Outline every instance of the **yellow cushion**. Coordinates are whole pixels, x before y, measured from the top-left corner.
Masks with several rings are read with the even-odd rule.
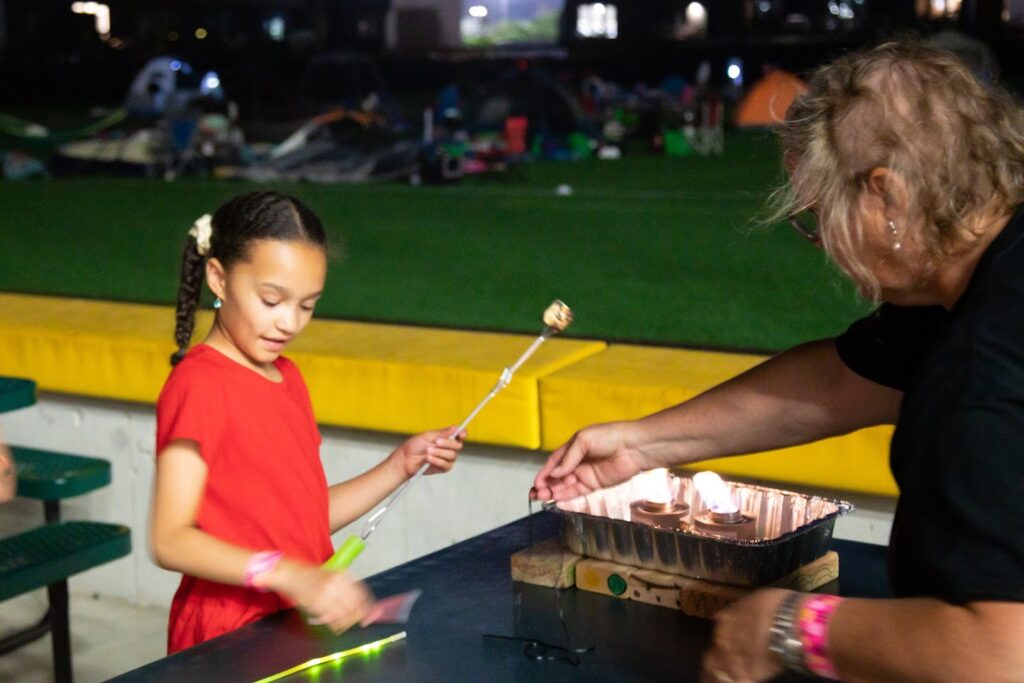
[[[764,357],[749,355],[611,344],[604,352],[589,357],[541,380],[542,447],[550,451],[562,444],[577,430],[591,423],[640,417],[683,401],[763,361]],[[793,483],[894,496],[897,490],[888,468],[888,446],[892,431],[891,427],[878,427],[804,446],[689,465],[698,468],[705,467],[723,473]]]
[[[337,321],[314,320],[287,353],[300,366],[308,383],[318,421],[328,425],[409,433],[459,422],[495,384],[502,368],[514,362],[534,338],[528,335],[511,335]],[[474,421],[470,434],[474,441],[551,450],[565,441],[575,430],[595,422],[638,417],[684,400],[764,360],[757,356],[621,345],[556,338],[546,342]],[[0,374],[32,377],[44,391],[153,403],[170,370],[174,313],[169,307],[6,294],[0,293]],[[707,465],[720,472],[802,484],[890,495],[897,491],[886,464],[890,428],[875,428],[827,441],[773,453],[723,459]],[[206,310],[197,317],[197,337],[205,335],[213,316]]]
[[[154,403],[170,369],[168,358],[174,349],[173,338],[174,311],[166,307],[8,294],[0,293],[0,374],[18,375],[34,379],[41,390]]]
[[[323,424],[409,433],[460,422],[496,383],[503,367],[512,364],[533,340],[532,336],[445,330],[314,319],[286,354],[300,366],[308,383],[318,421]],[[170,369],[168,359],[173,350],[174,310],[168,307],[5,294],[0,294],[0,373],[34,378],[41,390],[153,403]],[[603,350],[603,342],[556,339],[547,341],[475,420],[470,429],[474,441],[534,448],[540,447],[538,378]],[[197,317],[197,337],[205,334],[213,318],[206,310]]]
[[[459,423],[496,384],[503,368],[515,362],[535,337],[527,336],[334,321],[314,321],[293,344],[288,355],[303,369],[319,421],[330,424],[407,433]],[[606,346],[601,342],[554,339],[545,342],[515,374],[511,383],[486,406],[469,428],[471,440],[536,449],[540,446],[539,378],[601,351]]]

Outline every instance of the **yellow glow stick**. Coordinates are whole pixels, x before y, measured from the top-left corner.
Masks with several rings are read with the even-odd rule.
[[[287,677],[299,672],[319,665],[337,661],[354,654],[372,652],[378,650],[384,646],[406,638],[407,633],[403,631],[386,638],[321,657],[315,658],[291,668],[268,677],[260,679],[254,683],[270,683]]]

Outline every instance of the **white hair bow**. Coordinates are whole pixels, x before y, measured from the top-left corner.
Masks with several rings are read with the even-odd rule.
[[[212,233],[212,218],[210,214],[204,214],[195,221],[189,231],[189,235],[195,238],[197,245],[197,251],[202,256],[207,255],[210,249],[210,245]]]

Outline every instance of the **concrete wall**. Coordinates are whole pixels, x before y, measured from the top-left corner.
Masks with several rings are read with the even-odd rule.
[[[72,592],[122,597],[138,604],[168,604],[180,576],[157,568],[148,557],[147,523],[154,469],[155,419],[152,406],[45,394],[36,406],[0,416],[1,431],[12,444],[105,458],[112,463],[113,481],[109,487],[63,502],[64,518],[122,523],[132,529],[133,552],[130,556],[78,576],[70,584]],[[422,479],[385,519],[352,569],[364,577],[455,543],[528,514],[527,493],[543,457],[539,452],[476,445],[469,443],[452,473]],[[344,480],[376,464],[404,439],[397,435],[323,428],[322,458],[329,483]],[[885,544],[891,524],[891,499],[852,497],[859,511],[838,521],[835,536]],[[38,525],[42,520],[41,502],[18,499],[0,509],[0,537]],[[337,546],[350,531],[359,532],[363,522],[358,521],[333,539]]]

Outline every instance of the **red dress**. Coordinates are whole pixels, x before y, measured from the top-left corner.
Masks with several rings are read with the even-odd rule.
[[[274,363],[284,379],[278,384],[239,364],[209,346],[200,343],[172,371],[157,402],[157,454],[174,439],[194,439],[209,470],[198,512],[197,527],[213,536],[251,551],[279,550],[289,557],[320,563],[331,557],[327,484],[319,455],[320,437],[305,384],[295,364],[280,356]],[[168,654],[173,653],[240,627],[292,605],[281,596],[213,582],[184,575],[169,610]]]

